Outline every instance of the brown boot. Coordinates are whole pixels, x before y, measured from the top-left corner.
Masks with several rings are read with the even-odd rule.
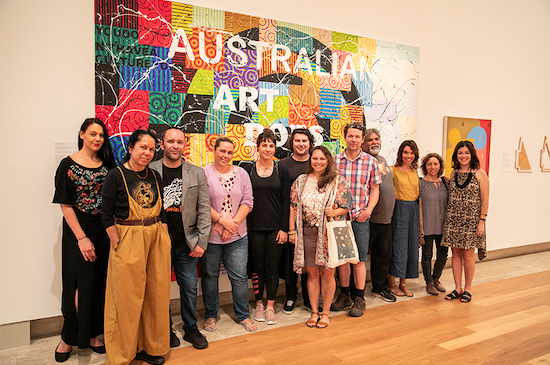
[[[426,289],[429,294],[434,295],[438,295],[439,293],[436,288],[433,282],[428,282],[426,286]]]

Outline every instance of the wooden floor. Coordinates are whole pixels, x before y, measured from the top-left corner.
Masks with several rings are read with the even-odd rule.
[[[550,270],[538,273],[475,286],[471,303],[465,304],[457,300],[447,301],[440,295],[436,297],[426,297],[368,309],[361,318],[352,318],[346,315],[340,315],[332,318],[331,325],[325,329],[309,329],[303,323],[212,342],[206,350],[198,350],[188,347],[171,351],[166,358],[167,365],[195,364],[368,364],[550,364]]]

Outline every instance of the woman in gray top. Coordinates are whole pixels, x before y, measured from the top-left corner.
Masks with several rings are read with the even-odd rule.
[[[422,254],[421,263],[427,292],[432,295],[438,295],[438,292],[445,292],[445,289],[439,280],[447,260],[448,248],[441,246],[443,227],[448,199],[448,182],[444,176],[442,176],[444,169],[444,162],[442,157],[436,153],[431,153],[422,158],[421,169],[424,176],[419,182],[420,198],[420,243],[422,246]],[[436,261],[432,272],[431,264],[433,253],[433,244],[435,240],[437,252]]]

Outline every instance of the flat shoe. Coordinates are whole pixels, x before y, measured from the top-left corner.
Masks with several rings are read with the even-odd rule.
[[[100,354],[105,354],[106,352],[105,345],[100,345],[102,346],[90,346],[93,352]]]
[[[447,300],[451,300],[456,299],[460,297],[460,294],[455,290],[452,291],[452,292],[445,296],[446,301]]]
[[[63,353],[62,353],[55,351],[55,358],[56,362],[60,362],[59,363],[67,361],[69,359],[71,352]]]
[[[471,301],[472,297],[471,293],[467,292],[469,291],[464,291],[461,297],[460,301],[464,303],[469,303]]]
[[[211,332],[216,331],[217,327],[216,326],[216,319],[212,318],[208,318],[214,320],[209,322],[208,319],[204,322],[203,326],[205,330]]]
[[[317,323],[317,328],[323,329],[328,327],[330,323],[330,322],[327,322],[320,320]],[[330,321],[330,317],[327,315],[325,315],[328,319]]]
[[[317,312],[312,312],[310,319],[306,321],[306,325],[311,328],[313,328],[317,326],[317,322],[319,321],[319,313]],[[315,319],[311,318],[315,315],[317,316],[317,319]]]
[[[396,285],[392,285],[391,287],[390,285],[390,292],[396,296],[405,296],[405,295]]]
[[[415,295],[404,285],[400,286],[399,289],[403,292],[405,296],[409,297],[413,297]]]
[[[55,351],[55,358],[56,362],[60,362],[58,363],[64,362],[68,360],[72,351],[72,349],[68,352],[58,352],[57,349],[59,347],[59,343]]]

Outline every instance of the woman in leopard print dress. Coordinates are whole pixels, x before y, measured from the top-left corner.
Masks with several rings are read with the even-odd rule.
[[[457,144],[452,157],[452,164],[453,170],[451,174],[449,188],[449,200],[445,220],[442,245],[452,248],[452,265],[455,289],[444,298],[449,300],[459,298],[464,304],[471,301],[471,289],[475,268],[475,262],[474,253],[475,249],[482,250],[486,249],[485,224],[488,208],[489,182],[486,172],[482,170],[473,145],[470,141],[462,141]],[[462,271],[464,271],[465,285],[462,289]]]

